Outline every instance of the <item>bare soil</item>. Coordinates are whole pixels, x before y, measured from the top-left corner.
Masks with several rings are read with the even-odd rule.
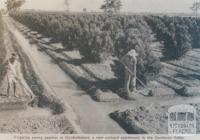
[[[74,132],[73,128],[65,117],[57,116],[55,116],[50,117],[41,117],[33,118],[33,117],[17,119],[9,120],[2,122],[0,122],[0,132],[2,133],[6,133],[31,134],[39,134],[37,133],[44,134],[50,133],[53,134],[73,134]]]
[[[167,109],[166,107],[150,106],[151,107],[140,106],[134,107],[136,108],[126,110],[121,112],[117,111],[111,114],[111,117],[119,123],[128,133],[135,134],[144,134],[148,133],[149,134],[167,134],[167,125],[168,127],[167,120]]]
[[[168,108],[171,106],[144,106],[140,105],[142,106],[137,106],[133,108],[125,110],[126,111],[118,111],[111,113],[111,115],[110,116],[120,124],[128,133],[133,134],[168,134]],[[197,132],[199,135],[200,131],[200,126],[199,128],[200,120],[200,105],[198,104],[190,104],[194,106],[197,111]]]

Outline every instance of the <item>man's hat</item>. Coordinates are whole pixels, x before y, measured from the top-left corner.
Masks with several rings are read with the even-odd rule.
[[[17,54],[15,53],[11,53],[11,57],[16,59],[17,58]]]
[[[127,55],[134,56],[138,56],[138,53],[133,49],[127,53],[129,54]]]
[[[16,53],[12,53],[11,56],[16,56]]]

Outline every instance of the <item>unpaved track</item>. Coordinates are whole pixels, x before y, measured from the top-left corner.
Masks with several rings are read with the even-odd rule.
[[[10,124],[14,124],[17,123],[13,120],[22,120],[28,118],[37,118],[39,117],[50,118],[52,115],[50,111],[46,109],[42,109],[38,108],[27,107],[27,109],[23,110],[24,109],[8,110],[1,110],[0,113],[0,133],[4,132],[6,131],[2,131],[2,127],[3,128],[10,126]],[[10,38],[9,34],[5,28],[4,33],[4,45],[6,48],[6,58],[10,57],[10,53],[13,52],[14,52],[12,39]],[[2,94],[3,93],[6,93],[7,84],[6,77],[5,77],[0,90]],[[17,84],[17,95],[25,94],[25,92],[21,86]],[[17,131],[17,129],[12,128],[12,131],[11,129],[5,132],[8,133],[12,133]],[[25,84],[25,81],[23,78],[22,74],[19,75],[20,77],[22,83],[23,81],[24,85],[25,86],[29,86]],[[28,89],[28,87],[25,88]],[[12,93],[11,96],[13,96]],[[32,122],[28,123],[31,124],[31,123]],[[24,133],[26,131],[25,129]]]
[[[21,82],[26,90],[24,90],[22,86],[18,84],[17,85],[17,95],[24,97],[27,93],[28,96],[31,96],[33,94],[28,86],[25,81],[23,77],[22,73],[19,73],[19,78]],[[13,44],[12,40],[9,35],[8,31],[5,28],[4,33],[4,45],[6,46],[5,48],[7,53],[6,54],[6,60],[8,60],[9,56],[10,58],[11,53],[15,52],[13,48]],[[1,90],[2,93],[6,93],[7,85],[8,82],[7,81],[6,75],[3,82],[3,83],[0,90]],[[13,96],[12,94],[11,96]]]
[[[118,124],[109,117],[109,113],[111,113],[111,110],[106,108],[106,106],[100,103],[95,102],[89,97],[85,91],[81,90],[72,79],[63,72],[57,65],[53,63],[51,58],[42,52],[38,51],[38,46],[33,45],[29,44],[28,40],[26,40],[24,36],[13,26],[11,21],[8,17],[4,17],[4,21],[8,26],[18,41],[24,51],[29,57],[29,58],[33,64],[33,67],[38,70],[36,71],[39,76],[44,84],[49,89],[54,92],[55,95],[65,103],[70,105],[77,116],[77,122],[83,132],[93,134],[91,133],[103,134],[101,133],[107,134],[105,133],[114,134],[119,134],[126,133]],[[71,112],[67,115],[71,118],[75,118]]]

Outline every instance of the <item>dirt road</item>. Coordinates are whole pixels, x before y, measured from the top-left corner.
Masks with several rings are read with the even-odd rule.
[[[38,50],[38,46],[30,44],[26,38],[13,26],[12,22],[8,17],[4,17],[4,21],[7,25],[12,34],[15,36],[24,52],[28,55],[31,61],[36,72],[39,76],[44,85],[49,88],[49,92],[52,92],[69,107],[70,105],[72,109],[68,116],[74,120],[76,117],[77,122],[81,129],[85,133],[107,133],[111,134],[112,133],[119,134],[126,133],[116,122],[109,118],[109,114],[113,111],[105,104],[98,103],[92,100],[90,96],[78,87],[76,83],[67,75],[53,62],[51,58],[44,53]]]
[[[20,73],[18,78],[20,79],[21,83],[21,84],[17,83],[17,87],[16,94],[21,97],[19,98],[15,98],[11,93],[9,98],[2,96],[0,98],[1,98],[1,102],[0,113],[1,111],[0,120],[0,133],[18,133],[22,134],[37,133],[44,133],[42,134],[50,133],[54,134],[61,133],[70,133],[73,131],[73,127],[71,127],[71,125],[64,115],[52,115],[51,111],[47,109],[35,107],[31,107],[26,105],[28,101],[23,97],[27,94],[32,94],[27,84],[23,77],[22,73]],[[14,45],[14,41],[7,29],[5,25],[4,27],[5,27],[3,31],[3,45],[5,46],[6,52],[6,58],[10,57],[10,53],[15,52],[15,49],[16,45]],[[1,88],[0,90],[2,95],[5,95],[7,91],[6,90],[8,84],[7,83],[7,78],[8,77],[4,76],[4,80],[2,81]],[[66,123],[62,126],[59,124],[64,122]],[[22,103],[22,99],[27,101],[24,102],[26,103]],[[20,64],[21,66],[21,62],[20,60]]]

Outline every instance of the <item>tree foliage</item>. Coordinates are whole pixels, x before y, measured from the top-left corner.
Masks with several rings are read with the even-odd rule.
[[[66,6],[67,9],[65,10],[69,11],[70,7],[69,2],[70,1],[66,0],[64,2]]]
[[[105,0],[103,5],[102,5],[100,9],[102,9],[107,13],[116,13],[120,11],[122,5],[121,0]]]
[[[198,12],[200,9],[200,2],[194,2],[192,6],[190,8],[194,13],[197,18]]]
[[[14,12],[18,10],[19,10],[19,9],[25,2],[25,0],[8,0],[5,2],[6,6],[8,12]]]
[[[191,33],[195,30],[191,28],[197,28],[197,25],[196,27],[192,25],[193,26],[189,26],[187,25],[191,22],[189,21],[190,19],[189,18],[177,17],[170,17],[164,16],[166,17],[151,16],[153,17],[146,17],[146,20],[153,31],[156,35],[157,39],[164,42],[164,48],[163,52],[166,59],[178,59],[182,57],[185,53],[193,47],[195,47],[193,45],[197,43],[193,42],[198,40],[194,38],[197,36],[193,33]],[[186,24],[186,22],[189,22],[189,23]]]

